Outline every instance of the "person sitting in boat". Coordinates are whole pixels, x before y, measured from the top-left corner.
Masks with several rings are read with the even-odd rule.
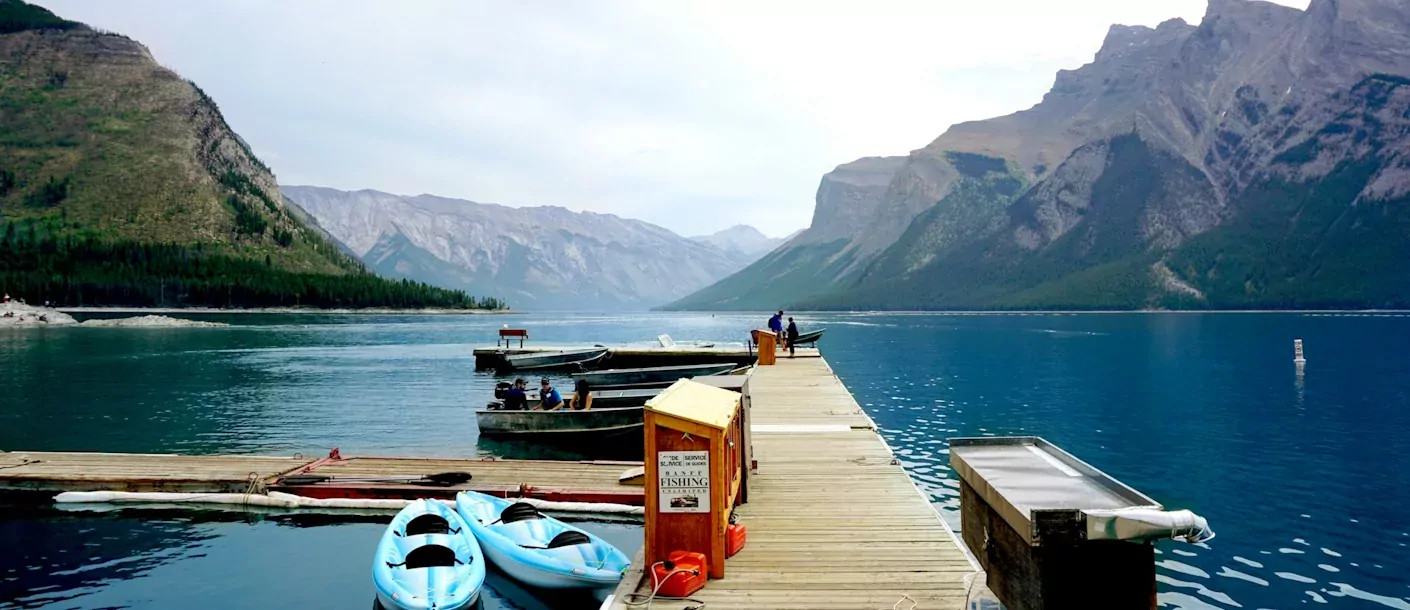
[[[527,408],[528,398],[526,388],[526,381],[522,378],[517,378],[514,382],[513,386],[506,391],[504,398],[504,408],[507,410],[523,410]]]
[[[563,400],[560,394],[551,384],[549,378],[546,377],[541,379],[541,385],[540,394],[541,404],[540,408],[544,410],[557,410],[564,405]]]
[[[569,407],[574,410],[584,410],[590,408],[591,402],[591,392],[589,383],[584,379],[579,379],[575,381],[574,396]]]

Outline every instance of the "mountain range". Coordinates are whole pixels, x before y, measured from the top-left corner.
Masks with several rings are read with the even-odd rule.
[[[403,196],[370,190],[348,191],[306,186],[282,186],[283,197],[305,211],[372,271],[388,277],[408,278],[440,286],[499,296],[517,309],[599,310],[644,309],[678,299],[748,265],[780,240],[771,240],[751,227],[737,226],[712,235],[686,239],[660,226],[607,214],[574,212],[561,207],[511,207],[429,195]]]
[[[913,309],[1382,308],[1410,306],[1410,105],[1410,4],[1402,0],[1313,0],[1306,11],[1252,0],[1213,0],[1198,26],[1174,18],[1156,27],[1113,26],[1091,64],[1061,72],[1040,104],[1008,116],[955,125],[928,145],[903,157],[865,158],[840,166],[821,179],[812,226],[742,271],[666,307],[674,309]]]

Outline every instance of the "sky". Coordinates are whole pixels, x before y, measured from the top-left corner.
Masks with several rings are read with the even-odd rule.
[[[777,237],[808,226],[819,179],[834,167],[863,156],[902,155],[926,145],[953,123],[999,116],[1030,107],[1049,89],[1058,70],[1076,68],[1092,60],[1111,24],[1154,26],[1176,16],[1197,24],[1206,10],[1205,0],[929,0],[809,1],[687,0],[512,2],[453,0],[364,1],[360,0],[37,0],[61,16],[127,35],[147,45],[159,62],[197,83],[216,100],[228,121],[285,184],[316,185],[348,190],[367,188],[407,195],[426,193],[515,206],[553,205],[646,220],[689,237],[747,223]],[[1309,0],[1277,0],[1304,9]]]

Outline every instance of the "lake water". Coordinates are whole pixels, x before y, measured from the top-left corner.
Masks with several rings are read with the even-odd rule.
[[[959,502],[944,439],[955,436],[1038,434],[1173,508],[1191,508],[1208,519],[1219,536],[1205,546],[1159,543],[1160,602],[1170,608],[1279,608],[1313,606],[1410,609],[1410,459],[1404,450],[1410,431],[1410,317],[1401,315],[1229,314],[1035,315],[801,315],[801,327],[829,327],[822,351],[923,488],[947,512]],[[630,315],[416,316],[192,316],[235,323],[227,329],[148,329],[55,328],[0,331],[0,449],[318,455],[337,445],[346,454],[523,456],[523,448],[479,442],[470,409],[484,402],[496,379],[473,371],[472,347],[491,343],[499,324],[528,327],[537,343],[613,343],[647,341],[665,331],[679,340],[739,341],[766,316],[652,313]],[[387,516],[317,516],[272,512],[130,509],[100,513],[62,511],[46,505],[0,506],[0,608],[371,607],[370,558]],[[553,598],[492,575],[486,608],[580,608],[582,599]],[[630,554],[642,543],[639,525],[586,523]],[[1308,363],[1300,375],[1291,362],[1293,338],[1306,340]]]

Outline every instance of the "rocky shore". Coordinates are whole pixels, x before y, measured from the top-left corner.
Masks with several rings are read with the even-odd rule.
[[[0,304],[0,327],[34,327],[57,326],[150,328],[199,327],[226,327],[227,323],[190,320],[160,315],[146,315],[127,318],[88,320],[79,324],[71,315],[55,309],[30,305],[15,301]]]
[[[30,305],[16,301],[0,303],[0,327],[45,326],[73,325],[77,323],[75,319],[69,315],[58,311],[54,309]]]

